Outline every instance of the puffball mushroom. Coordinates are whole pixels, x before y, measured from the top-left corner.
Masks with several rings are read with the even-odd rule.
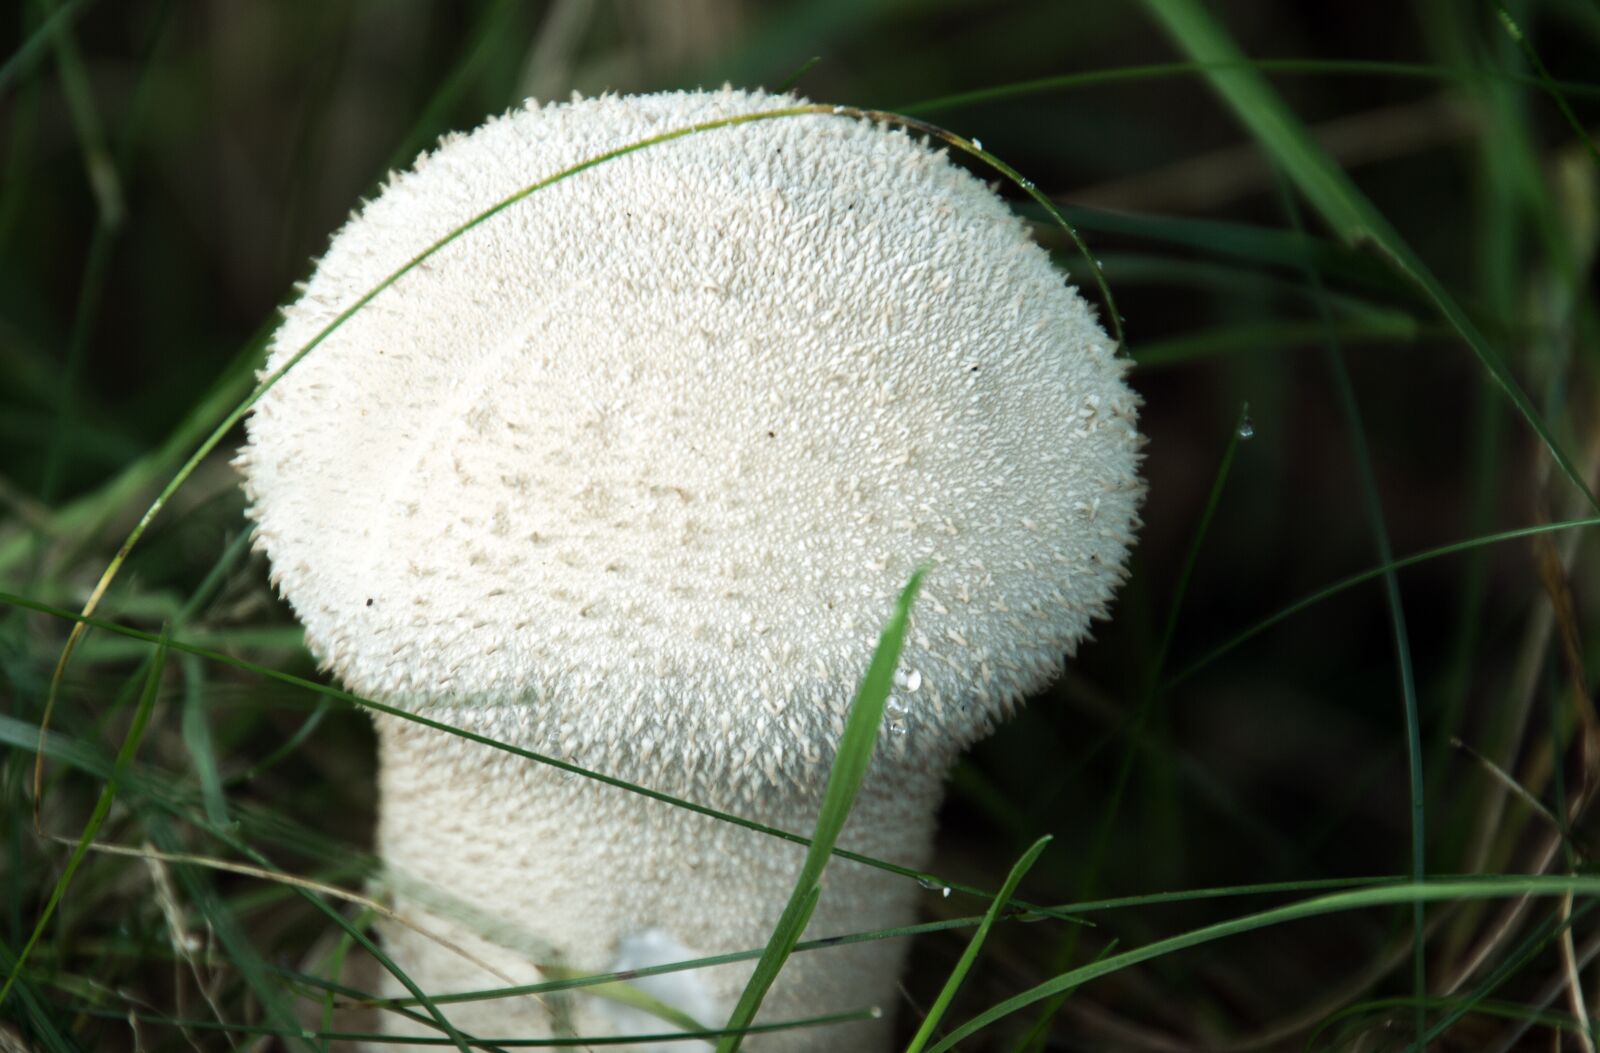
[[[810,833],[849,704],[895,598],[917,564],[929,562],[876,756],[840,845],[915,868],[927,861],[943,779],[957,754],[1052,677],[1114,596],[1139,520],[1137,400],[1095,315],[995,192],[921,141],[886,125],[824,111],[721,127],[629,152],[550,184],[467,231],[373,298],[293,367],[254,407],[240,461],[259,541],[314,653],[355,693],[783,830]],[[394,717],[377,716],[382,807],[377,839],[405,925],[383,927],[388,954],[427,992],[439,994],[758,948],[765,943],[797,875],[804,848]],[[340,229],[275,336],[266,369],[277,369],[354,302],[439,239],[523,188],[606,152],[690,124],[802,104],[796,97],[727,90],[530,103],[422,156]],[[752,1036],[751,1050],[877,1049],[887,1042],[905,941],[877,941],[795,955],[770,993],[758,1020],[777,1021],[878,1004],[885,1020]],[[452,1023],[479,1036],[604,1035],[673,1030],[612,1001],[581,994],[445,1004]],[[919,890],[903,877],[835,858],[809,936],[907,924]],[[712,1028],[723,1024],[752,969],[748,962],[677,974],[653,992]]]

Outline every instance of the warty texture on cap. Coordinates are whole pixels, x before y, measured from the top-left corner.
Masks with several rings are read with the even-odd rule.
[[[611,159],[539,190],[456,239],[374,298],[293,368],[253,409],[240,465],[273,577],[306,627],[309,646],[352,690],[446,719],[471,710],[476,726],[613,772],[669,764],[716,781],[735,768],[773,783],[816,783],[893,599],[918,563],[932,564],[904,654],[884,747],[891,755],[947,759],[1050,677],[1109,604],[1139,521],[1137,400],[1095,315],[996,193],[904,131],[842,115],[804,113],[709,130]],[[692,123],[799,104],[794,97],[728,90],[588,99],[510,112],[420,158],[343,226],[274,337],[266,369],[276,369],[356,300],[431,244],[520,189],[609,150]]]

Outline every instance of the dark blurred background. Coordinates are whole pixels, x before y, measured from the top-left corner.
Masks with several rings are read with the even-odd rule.
[[[249,386],[264,334],[350,209],[437,138],[531,97],[791,82],[812,99],[911,112],[978,140],[1059,202],[1106,270],[1144,401],[1149,497],[1131,584],[1062,683],[984,744],[954,776],[935,872],[991,888],[1037,835],[1056,835],[1024,891],[1036,903],[1409,872],[1412,845],[1402,658],[1412,671],[1426,794],[1429,871],[1589,870],[1581,807],[1552,855],[1548,820],[1506,788],[1496,768],[1557,814],[1585,801],[1593,759],[1579,748],[1599,663],[1594,530],[1506,542],[1408,566],[1396,578],[1404,639],[1380,579],[1328,596],[1192,672],[1213,648],[1299,598],[1397,555],[1542,521],[1592,514],[1469,348],[1379,251],[1342,242],[1275,165],[1140,3],[834,2],[771,5],[731,0],[22,2],[0,11],[0,591],[75,610],[161,485]],[[1600,449],[1594,275],[1599,158],[1585,142],[1600,115],[1600,8],[1586,0],[1309,4],[1232,0],[1207,5],[1313,135],[1479,325],[1591,486]],[[1406,1048],[1413,988],[1409,908],[1282,925],[1122,971],[1075,994],[1052,1019],[1035,1006],[962,1049]],[[190,664],[165,688],[142,759],[201,809],[233,811],[280,866],[348,885],[361,881],[345,850],[370,844],[373,756],[365,717],[236,669]],[[219,450],[178,494],[132,557],[102,613],[149,630],[181,611],[185,636],[275,668],[315,676],[261,563],[244,554],[238,482]],[[173,917],[130,860],[90,857],[35,967],[64,1030],[85,1048],[222,1048],[215,1034],[133,1033],[124,1022],[69,1014],[78,1001],[172,1008],[190,978],[140,968]],[[1554,904],[1540,903],[1497,938],[1492,907],[1431,907],[1426,956],[1436,1021],[1522,949],[1527,957],[1469,1005],[1433,1049],[1581,1048],[1540,1012],[1568,1013]],[[35,837],[26,799],[46,685],[69,623],[13,605],[0,613],[0,691],[6,719],[0,942],[15,952],[31,929],[67,851]],[[1106,911],[1094,927],[1002,925],[958,1001],[953,1022],[1077,964],[1283,900],[1260,894]],[[98,634],[81,651],[53,727],[114,754],[146,647]],[[185,878],[180,902],[226,902],[269,962],[304,962],[328,941],[325,918],[248,878],[213,873]],[[902,1019],[913,1027],[965,942],[950,934],[918,938]],[[100,784],[69,765],[57,767],[45,825],[76,837]],[[1003,188],[1091,298],[1088,264],[1033,204]],[[1225,454],[1233,456],[1162,661],[1162,635]],[[229,853],[170,818],[170,844],[210,856]],[[961,99],[964,93],[1099,71],[1116,74]],[[144,836],[131,804],[104,835]],[[930,918],[982,910],[929,894]],[[96,941],[124,952],[84,962]]]

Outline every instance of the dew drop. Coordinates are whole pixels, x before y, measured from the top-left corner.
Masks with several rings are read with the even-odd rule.
[[[1237,434],[1240,441],[1249,441],[1255,434],[1255,430],[1252,419],[1247,416],[1239,423]]]
[[[887,722],[887,729],[893,735],[898,737],[906,735],[907,729],[907,725],[903,720],[895,719]]]
[[[983,145],[980,139],[974,138],[971,141],[973,146],[976,150],[983,151]]]

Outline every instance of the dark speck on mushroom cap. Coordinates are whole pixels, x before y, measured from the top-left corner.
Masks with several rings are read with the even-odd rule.
[[[843,116],[808,114],[727,127],[642,149],[548,186],[468,232],[368,303],[270,390],[253,411],[241,461],[261,544],[316,653],[355,691],[433,714],[475,714],[476,727],[599,765],[693,759],[794,777],[829,753],[893,599],[917,564],[932,563],[907,642],[895,710],[906,731],[887,744],[904,757],[945,755],[983,733],[1022,696],[1046,682],[1112,600],[1139,521],[1137,399],[1092,311],[995,193],[906,133]],[[695,122],[797,104],[793,97],[727,91],[590,99],[515,111],[442,145],[395,178],[340,231],[274,339],[267,369],[276,368],[363,294],[438,238],[530,183],[610,149]]]

